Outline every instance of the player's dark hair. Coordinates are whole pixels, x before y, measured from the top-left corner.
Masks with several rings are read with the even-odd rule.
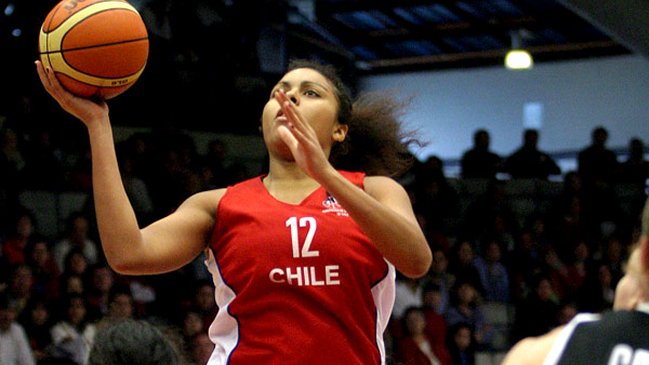
[[[367,93],[360,96],[354,101],[348,89],[338,75],[337,71],[333,66],[307,60],[294,60],[289,63],[288,71],[303,68],[307,68],[315,70],[326,78],[333,84],[339,104],[338,113],[338,119],[339,123],[348,125],[349,130],[344,141],[333,146],[330,157],[330,161],[336,168],[351,171],[362,171],[370,175],[398,176],[410,168],[414,160],[408,149],[409,145],[423,145],[415,137],[414,132],[404,131],[400,120],[402,116],[405,103],[379,93]]]

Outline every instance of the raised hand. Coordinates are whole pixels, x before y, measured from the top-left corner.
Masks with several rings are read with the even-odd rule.
[[[287,119],[286,125],[281,125],[278,129],[278,133],[280,137],[289,148],[296,162],[308,175],[317,180],[329,169],[333,169],[322,147],[315,131],[309,123],[304,118],[297,109],[294,103],[290,101],[286,94],[283,90],[278,90],[274,95]]]
[[[103,100],[95,101],[79,97],[72,94],[63,88],[50,68],[45,68],[40,61],[35,61],[36,69],[40,80],[46,90],[58,103],[65,111],[78,118],[89,127],[94,120],[101,119],[107,119],[109,110],[107,105]]]

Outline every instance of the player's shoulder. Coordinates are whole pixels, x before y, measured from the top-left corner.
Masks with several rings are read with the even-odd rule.
[[[558,327],[544,335],[537,337],[532,337],[526,338],[518,342],[508,353],[501,365],[542,365],[550,352],[555,342],[560,335],[564,328],[565,327]]]
[[[380,176],[377,175],[373,176],[365,176],[363,183],[365,189],[370,195],[381,194],[388,194],[398,192],[404,192],[405,190],[402,185],[392,178],[385,176]]]
[[[215,189],[203,191],[194,194],[185,200],[181,206],[181,208],[195,208],[208,211],[214,211],[225,194],[227,190],[225,187],[220,189]]]

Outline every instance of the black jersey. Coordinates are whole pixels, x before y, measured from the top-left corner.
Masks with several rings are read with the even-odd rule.
[[[644,311],[628,311],[609,311],[602,314],[581,314],[575,317],[562,331],[545,360],[544,365],[649,365],[649,313]]]

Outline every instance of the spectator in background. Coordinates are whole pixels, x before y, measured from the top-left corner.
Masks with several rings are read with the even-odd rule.
[[[90,271],[89,285],[86,296],[89,306],[89,310],[92,317],[97,319],[103,317],[108,313],[109,307],[111,290],[113,289],[115,281],[115,273],[109,266],[100,264],[90,268],[89,273]]]
[[[449,327],[455,326],[459,323],[467,323],[470,327],[473,334],[476,345],[485,346],[489,344],[492,336],[492,330],[485,320],[484,315],[479,306],[479,296],[478,292],[471,282],[458,282],[452,293],[452,303],[445,315],[446,322]]]
[[[51,306],[51,302],[40,297],[38,298],[32,298],[20,316],[19,321],[25,330],[32,351],[37,362],[47,357],[48,355],[47,351],[52,342],[51,329],[52,325]]]
[[[102,330],[104,328],[126,319],[137,319],[135,315],[135,306],[130,289],[126,286],[119,285],[113,287],[110,293],[108,304],[108,312],[95,323],[98,330]]]
[[[649,161],[645,159],[645,146],[643,141],[639,138],[633,138],[629,140],[628,152],[628,156],[626,160],[620,164],[620,168],[618,178],[620,182],[632,184],[645,188],[649,179]]]
[[[23,172],[24,184],[23,188],[27,189],[52,191],[57,192],[61,190],[64,184],[64,169],[61,160],[61,152],[52,140],[52,134],[50,130],[42,127],[32,134],[32,139],[25,152],[26,162],[25,168]]]
[[[594,267],[594,269],[588,276],[581,293],[578,298],[579,309],[584,311],[598,313],[612,308],[615,296],[615,287],[610,269],[606,264],[600,263]]]
[[[418,307],[422,305],[422,287],[419,279],[410,278],[403,275],[397,274],[396,286],[395,289],[396,295],[392,313],[393,318],[398,319],[402,318],[407,308],[415,306]]]
[[[424,315],[426,324],[425,331],[427,337],[435,347],[447,352],[446,346],[447,326],[445,318],[438,310],[442,298],[442,294],[439,286],[429,283],[424,286],[422,290],[422,305],[421,309]]]
[[[47,298],[55,298],[58,296],[60,272],[58,266],[50,254],[49,243],[44,237],[33,237],[28,244],[26,251],[26,262],[32,270],[33,278],[33,293],[38,296],[43,296]]]
[[[211,355],[214,350],[215,345],[209,338],[208,334],[205,332],[200,332],[191,338],[190,345],[190,350],[191,360],[190,365],[206,365]]]
[[[593,129],[591,133],[591,144],[578,153],[578,171],[587,189],[591,189],[595,184],[604,184],[609,185],[612,183],[614,175],[617,171],[618,167],[617,157],[613,151],[607,148],[606,144],[609,136],[608,130],[601,126]]]
[[[471,240],[465,239],[459,239],[453,248],[453,255],[451,259],[450,271],[456,276],[456,285],[459,281],[460,283],[469,282],[475,290],[479,293],[483,292],[482,284],[478,270],[474,264],[476,254],[474,244]]]
[[[6,240],[2,244],[2,253],[7,264],[11,265],[24,264],[26,261],[26,248],[30,239],[31,239],[35,232],[34,219],[31,213],[25,209],[17,213],[11,224],[11,230]]]
[[[438,247],[433,249],[432,253],[433,255],[433,262],[430,270],[425,279],[428,284],[438,286],[440,297],[439,302],[436,306],[437,313],[444,314],[449,304],[450,291],[455,283],[455,275],[448,271],[449,262],[445,251]]]
[[[399,339],[395,353],[396,365],[450,365],[450,360],[446,348],[437,343],[432,342],[427,336],[425,331],[427,325],[423,311],[418,307],[410,307],[405,310],[403,317],[403,321],[405,336]]]
[[[20,315],[22,311],[26,306],[33,294],[32,290],[33,284],[33,276],[31,268],[25,264],[20,264],[12,267],[9,284],[6,290],[8,296],[8,300],[11,302],[12,308],[16,311],[16,315]]]
[[[27,336],[24,329],[20,324],[16,322],[16,309],[5,295],[0,294],[0,364],[7,365],[35,365],[34,357],[29,344]]]
[[[473,136],[473,147],[462,154],[461,162],[461,176],[466,179],[475,178],[480,178],[491,179],[495,178],[497,173],[503,169],[502,158],[497,154],[489,150],[490,144],[490,136],[487,130],[483,129],[478,129]]]
[[[61,320],[52,327],[51,332],[54,347],[54,351],[56,355],[70,359],[81,365],[86,364],[90,350],[93,344],[96,330],[95,325],[89,322],[88,317],[86,300],[82,295],[72,294],[65,297],[62,302],[61,313]]]
[[[531,129],[526,129],[523,134],[523,145],[506,159],[504,165],[505,171],[509,173],[511,177],[515,179],[522,178],[535,178],[545,180],[551,175],[557,175],[562,172],[554,160],[546,153],[538,149],[539,134],[537,130]]]
[[[620,164],[618,177],[618,181],[625,190],[625,194],[632,195],[628,199],[628,204],[626,204],[627,217],[635,217],[640,216],[646,196],[649,191],[649,161],[644,158],[645,152],[645,147],[643,141],[638,138],[632,138],[629,142],[629,154],[626,160]]]
[[[455,226],[459,216],[459,199],[457,191],[450,185],[444,174],[443,167],[443,161],[439,158],[435,156],[430,156],[424,163],[418,166],[416,173],[414,187],[414,199],[413,207],[415,212],[419,215],[423,216],[425,223],[422,227],[430,242],[441,244],[445,244],[446,235],[455,230]]]
[[[99,256],[96,243],[89,237],[89,231],[90,227],[89,218],[84,214],[80,212],[76,212],[71,214],[68,218],[67,232],[65,237],[55,243],[53,250],[53,254],[57,263],[62,270],[64,270],[66,257],[71,250],[76,247],[82,252],[86,259],[88,264],[94,264],[98,262]]]
[[[474,340],[475,336],[469,324],[461,322],[450,327],[448,339],[448,347],[452,362],[453,365],[475,365],[475,344]]]
[[[541,335],[558,325],[559,301],[555,293],[550,280],[547,276],[539,275],[536,279],[531,291],[516,307],[515,325],[513,329],[513,337],[514,341],[527,337]]]
[[[484,293],[484,300],[505,303],[509,302],[510,296],[509,275],[507,269],[501,261],[502,257],[502,249],[499,243],[494,240],[487,240],[482,254],[474,259],[474,264],[478,272]]]
[[[148,187],[144,180],[135,174],[136,163],[134,155],[128,153],[127,149],[128,145],[122,145],[118,152],[118,157],[122,181],[127,195],[133,206],[134,211],[138,220],[142,224],[147,224],[151,222],[153,218],[154,207],[153,202],[150,196]]]

